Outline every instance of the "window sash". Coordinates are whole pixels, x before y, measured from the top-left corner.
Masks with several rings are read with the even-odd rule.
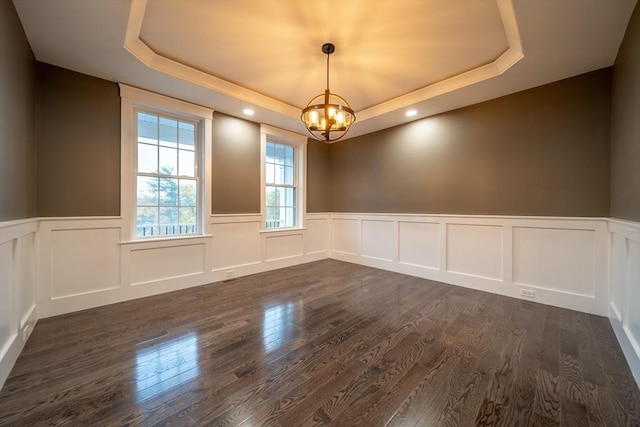
[[[134,175],[133,187],[134,191],[135,238],[165,237],[201,234],[201,194],[200,159],[202,146],[201,135],[201,122],[149,109],[134,108],[135,151],[133,167]],[[156,148],[155,159],[151,155],[148,164],[154,164],[154,172],[144,171],[140,172],[140,148],[146,146]],[[145,115],[157,119],[155,135],[151,135],[140,128],[140,118]],[[163,149],[176,157],[169,160],[176,166],[175,173],[167,173],[163,168],[161,156]],[[140,178],[151,178],[146,182],[150,187],[147,192],[152,194],[151,200],[141,201],[141,192],[139,186]],[[175,123],[175,138],[171,139],[171,135],[166,133],[162,135],[161,122]],[[192,156],[184,153],[193,153],[192,158],[186,158],[194,163],[181,164],[181,156]],[[189,173],[180,174],[185,166]],[[188,130],[193,129],[193,135],[189,138]],[[186,135],[186,141],[180,138],[181,133]],[[162,201],[163,192],[169,198]],[[153,185],[153,178],[158,182]],[[190,193],[184,197],[184,192]]]
[[[298,178],[299,148],[290,144],[273,141],[267,138],[265,151],[264,185],[263,189],[265,197],[264,202],[265,215],[264,220],[265,229],[283,229],[296,227],[298,222],[297,216],[298,210]],[[280,189],[284,189],[285,201],[280,200]],[[278,153],[283,154],[278,157]],[[289,196],[292,200],[287,200]]]

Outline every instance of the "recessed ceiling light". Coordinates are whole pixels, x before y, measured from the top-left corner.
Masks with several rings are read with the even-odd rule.
[[[247,108],[246,107],[243,111],[244,114],[247,115],[251,116],[254,115],[254,110]]]
[[[408,117],[412,117],[416,115],[417,115],[417,111],[415,110],[409,110],[407,111],[406,111],[405,115]]]

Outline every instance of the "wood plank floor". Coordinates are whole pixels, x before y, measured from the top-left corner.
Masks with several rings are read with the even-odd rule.
[[[327,260],[52,318],[40,320],[0,394],[0,424],[13,426],[54,425],[104,426],[109,425],[202,425],[469,426],[592,426],[640,426],[640,394],[606,318],[542,305],[333,260]]]

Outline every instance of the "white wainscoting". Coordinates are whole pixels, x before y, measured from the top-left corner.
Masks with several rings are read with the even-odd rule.
[[[398,263],[410,266],[426,268],[427,269],[438,270],[444,257],[441,256],[439,239],[441,234],[440,230],[441,226],[436,222],[403,220],[398,222]]]
[[[504,260],[504,227],[499,225],[450,223],[446,223],[446,257],[447,271],[451,273],[497,281],[503,281],[504,270],[503,266]]]
[[[261,215],[210,215],[206,230],[212,230],[210,235],[179,238],[129,241],[124,235],[124,220],[118,217],[58,218],[41,218],[39,230],[39,313],[42,318],[223,280],[326,258],[329,256],[329,214],[310,214],[305,217],[305,228],[275,231],[261,231]]]
[[[609,224],[610,237],[609,241],[610,259],[610,275],[609,318],[636,381],[640,386],[640,223],[610,219]]]
[[[50,261],[50,283],[51,299],[63,298],[73,296],[79,293],[89,293],[118,288],[120,280],[120,231],[119,227],[88,221],[72,229],[48,229],[50,238],[48,242],[51,255]],[[52,223],[46,222],[45,227]]]
[[[0,388],[2,387],[35,325],[38,318],[38,302],[36,290],[37,274],[37,231],[38,223],[37,219],[4,222],[0,223]]]
[[[347,217],[334,217],[332,214],[331,219],[331,238],[332,244],[331,251],[336,251],[341,255],[341,259],[345,259],[345,256],[357,256],[360,252],[361,242],[360,233],[361,229],[359,220]]]
[[[213,237],[213,252],[212,256],[213,268],[216,270],[223,270],[231,268],[246,268],[261,264],[261,241],[260,237],[261,223],[261,217],[248,216],[241,218],[237,217],[219,218],[217,222],[211,224],[211,228]]]
[[[523,217],[376,214],[347,214],[333,213],[331,217],[331,256],[334,258],[486,291],[601,315],[607,315],[608,276],[607,219]],[[533,292],[533,298],[521,296],[521,290]]]
[[[373,219],[365,219],[361,221],[361,253],[362,257],[377,261],[384,263],[389,263],[393,262],[394,257],[397,252],[396,242],[393,238],[394,232],[394,226],[393,221]],[[376,242],[390,242],[391,244],[380,245]]]
[[[308,214],[306,218],[306,228],[307,238],[305,238],[305,253],[308,255],[317,255],[323,258],[328,258],[329,253],[330,239],[329,215]]]
[[[522,289],[534,292],[534,301],[601,315],[608,315],[636,379],[640,380],[640,224],[610,219],[475,216],[351,214],[306,214],[304,230],[262,231],[260,214],[209,216],[208,235],[187,238],[143,241],[125,241],[123,218],[43,218],[0,223],[0,386],[6,379],[37,319],[308,262],[330,257],[518,298]]]
[[[183,244],[177,245],[173,244],[165,246],[145,248],[132,248],[130,256],[130,262],[131,266],[130,275],[130,280],[132,285],[141,285],[149,283],[154,283],[163,280],[179,278],[194,275],[203,274],[206,270],[206,242],[180,242]],[[173,260],[180,260],[180,262],[173,262]]]

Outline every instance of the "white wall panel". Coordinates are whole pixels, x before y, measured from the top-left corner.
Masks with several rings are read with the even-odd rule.
[[[501,226],[485,225],[447,224],[447,270],[451,272],[490,279],[501,280],[503,276],[503,231]]]
[[[614,331],[636,381],[640,387],[640,223],[611,219],[609,223],[610,237],[609,241],[610,271],[609,318]]]
[[[32,312],[37,304],[36,281],[36,273],[37,269],[36,256],[36,233],[31,233],[21,237],[18,241],[18,245],[17,249],[18,255],[18,270],[20,273],[20,286],[18,287],[19,295],[19,312],[21,315],[19,326],[22,329],[28,322]]]
[[[595,232],[591,230],[523,227],[513,227],[513,280],[515,284],[536,287],[548,288],[573,294],[594,297],[595,287]]]
[[[135,249],[131,251],[131,284],[141,284],[201,273],[205,271],[205,245],[202,243],[194,244],[183,244],[179,246],[173,246],[139,249]]]
[[[50,237],[51,255],[51,295],[53,299],[99,291],[118,287],[120,283],[120,228],[99,228],[97,229],[77,229],[53,230]]]
[[[265,233],[265,261],[272,261],[295,257],[303,255],[303,233],[281,234],[283,232],[274,232],[272,233]]]
[[[219,269],[244,265],[259,263],[261,259],[261,251],[260,228],[261,224],[258,220],[251,222],[225,223],[212,224],[213,245],[212,254],[213,269]]]
[[[628,267],[627,244],[627,239],[623,236],[612,232],[610,241],[611,247],[611,251],[610,272],[611,276],[610,299],[610,304],[614,312],[614,315],[618,321],[622,321],[622,313],[625,303],[627,289]]]
[[[439,237],[439,224],[435,223],[404,221],[398,221],[398,228],[399,263],[434,269],[438,269],[440,262]]]
[[[313,254],[328,251],[329,233],[329,222],[327,218],[323,218],[313,219],[307,218],[305,224],[306,229],[305,236],[305,254]]]
[[[626,301],[628,301],[623,319],[623,326],[637,354],[640,359],[640,242],[630,240],[628,246],[628,276]]]
[[[37,321],[38,314],[35,287],[37,260],[36,246],[37,236],[37,219],[29,219],[0,223],[0,389],[9,374]]]
[[[358,229],[359,225],[359,220],[353,219],[349,219],[333,218],[332,221],[331,237],[332,235],[332,250],[355,255],[359,253],[358,239],[359,235]]]
[[[361,224],[362,248],[362,256],[376,259],[384,261],[394,261],[396,250],[396,242],[394,238],[394,225],[393,221],[379,220],[362,220]]]
[[[14,286],[14,249],[16,240],[10,240],[0,244],[0,302],[1,306],[0,315],[0,357],[4,357],[12,343],[17,332],[16,309],[14,302],[14,295],[15,291]]]

